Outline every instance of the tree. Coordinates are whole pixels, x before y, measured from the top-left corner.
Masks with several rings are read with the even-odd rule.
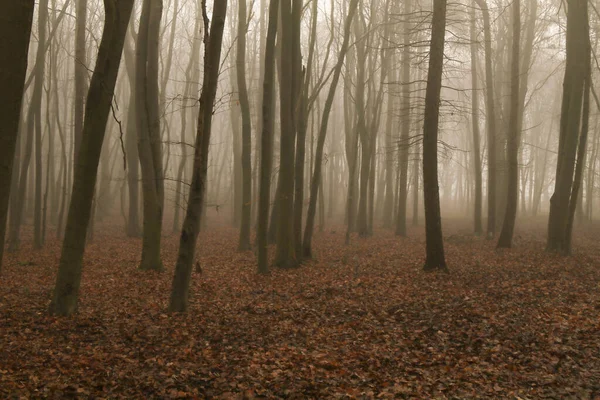
[[[206,187],[210,138],[211,134],[213,111],[218,82],[222,40],[227,8],[227,0],[215,0],[213,7],[213,20],[208,31],[209,22],[204,1],[202,11],[203,15],[205,36],[204,73],[202,90],[199,102],[199,109],[192,178],[188,200],[188,204],[181,234],[179,249],[171,291],[169,310],[173,312],[184,312],[188,309],[189,289],[195,254],[196,243],[199,231]]]
[[[76,158],[80,147],[84,115],[84,107],[86,92],[87,66],[86,55],[86,33],[87,11],[87,0],[76,0],[76,20],[75,43],[75,52],[74,67],[75,73],[74,96],[74,153],[73,162],[76,163]]]
[[[344,27],[344,34],[342,44],[338,55],[338,59],[333,71],[333,77],[325,103],[317,141],[317,145],[315,155],[314,168],[311,181],[309,204],[303,240],[303,257],[309,258],[312,257],[312,237],[314,229],[314,222],[316,213],[317,199],[321,179],[322,169],[323,154],[329,119],[335,95],[336,88],[339,81],[346,54],[348,50],[350,34],[352,23],[358,4],[358,0],[352,0],[349,5]]]
[[[439,115],[441,85],[443,68],[447,0],[434,0],[433,5],[432,30],[429,57],[429,63],[425,101],[423,133],[423,186],[426,227],[426,259],[424,267],[425,271],[441,270],[448,271],[445,259],[441,220],[438,180],[438,171],[437,150]]]
[[[409,21],[411,13],[411,0],[406,0],[404,13],[405,17],[403,37],[403,44],[404,48],[402,53],[401,68],[402,79],[401,128],[400,140],[398,145],[399,151],[400,174],[398,204],[396,227],[396,235],[406,236],[406,218],[408,177],[410,120],[411,93],[410,76],[410,39],[411,25]]]
[[[489,10],[485,0],[475,0],[482,11],[484,30],[484,39],[486,96],[486,122],[488,154],[488,169],[487,192],[488,203],[487,222],[487,239],[493,238],[496,232],[496,178],[497,174],[496,167],[496,118],[495,107],[494,84],[492,73],[492,65],[491,34]]]
[[[473,148],[473,172],[475,176],[474,226],[474,234],[481,235],[483,230],[482,225],[482,173],[480,147],[479,114],[479,97],[477,79],[477,51],[478,53],[476,38],[475,25],[475,9],[473,6],[470,11],[470,32],[471,70],[472,95],[471,100],[472,116],[471,120],[472,124]]]
[[[271,175],[273,157],[273,108],[275,64],[275,40],[277,32],[277,25],[279,4],[279,0],[270,0],[269,11],[269,17],[266,40],[264,62],[264,68],[262,114],[260,183],[257,232],[258,262],[258,273],[264,273],[268,272],[268,232]]]
[[[0,14],[0,54],[9,55],[0,60],[0,99],[4,109],[0,116],[0,272],[2,265],[7,219],[7,215],[11,189],[12,171],[19,128],[23,94],[27,67],[27,60],[33,16],[34,0],[22,1],[7,0],[2,2],[2,14]]]
[[[136,126],[138,134],[138,149],[142,175],[143,207],[143,239],[140,269],[147,270],[163,270],[160,254],[164,198],[164,189],[160,127],[158,81],[158,53],[161,13],[162,15],[162,0],[144,0],[142,8],[136,51]]]
[[[520,23],[520,0],[513,0],[513,7],[512,11],[513,25],[511,67],[511,93],[508,137],[506,154],[508,163],[508,179],[506,209],[502,229],[498,241],[497,248],[511,248],[517,211],[519,174],[518,156],[520,137],[520,132],[518,127],[519,113],[519,83],[520,79],[519,75],[520,35],[521,24]]]
[[[62,248],[57,279],[50,306],[50,313],[64,316],[76,313],[87,229],[89,224],[100,155],[120,63],[126,31],[133,6],[134,0],[104,0],[105,16],[104,28],[99,48],[96,65],[90,84],[85,109],[82,139],[74,177],[72,196],[68,214],[65,235]]]
[[[251,185],[252,174],[251,159],[251,122],[250,107],[245,73],[246,65],[246,37],[248,29],[247,22],[247,10],[246,0],[238,0],[238,15],[236,64],[237,82],[242,123],[242,149],[241,156],[242,178],[242,199],[241,222],[238,250],[243,251],[251,249],[250,239],[252,190]]]
[[[136,113],[135,104],[136,104],[135,77],[135,60],[133,47],[130,40],[126,38],[124,48],[125,48],[124,55],[129,85],[129,95],[125,139],[127,173],[128,199],[128,215],[126,232],[129,237],[139,237],[141,233],[139,219],[139,158],[137,144]],[[129,29],[133,35],[133,17]]]
[[[590,59],[589,24],[588,19],[587,4],[586,0],[570,0],[568,4],[566,48],[566,63],[563,84],[563,93],[561,111],[559,145],[554,192],[550,200],[550,211],[548,225],[547,250],[567,254],[571,251],[572,222],[577,200],[581,172],[577,170],[583,162],[583,157],[585,149],[589,111]]]
[[[281,129],[280,152],[280,181],[278,219],[277,230],[276,265],[283,268],[290,268],[298,266],[298,260],[295,250],[293,217],[294,193],[295,139],[296,135],[295,114],[295,91],[299,86],[296,66],[295,42],[300,40],[294,35],[301,33],[294,28],[296,15],[292,12],[298,7],[292,7],[292,0],[282,0],[280,4],[281,21],[281,67],[280,88],[280,113]],[[293,0],[295,4],[300,0]]]

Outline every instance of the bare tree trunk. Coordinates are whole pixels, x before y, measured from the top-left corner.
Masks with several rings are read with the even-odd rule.
[[[330,85],[329,91],[325,102],[317,140],[317,145],[315,155],[314,168],[311,181],[309,204],[307,214],[306,225],[303,240],[303,257],[312,258],[312,235],[313,235],[318,193],[322,176],[322,168],[323,154],[329,119],[335,96],[335,92],[339,81],[346,53],[347,53],[352,23],[358,4],[358,0],[351,0],[348,10],[348,14],[345,21],[343,41],[338,55],[338,59],[334,68],[332,81]]]
[[[0,98],[3,105],[3,111],[0,115],[0,271],[1,273],[9,202],[11,191],[14,159],[17,143],[22,105],[23,92],[27,68],[27,60],[33,16],[34,0],[26,1],[8,1],[3,5],[0,17],[0,54],[6,55],[0,62]]]
[[[446,18],[446,0],[434,0],[433,9],[433,15],[428,74],[425,103],[423,134],[423,174],[426,229],[426,259],[424,267],[424,271],[442,270],[447,272],[447,267],[444,253],[438,183],[438,171],[437,150],[439,115],[440,97],[443,66]]]
[[[143,239],[140,269],[147,270],[163,270],[160,254],[163,210],[164,202],[164,191],[162,149],[160,134],[159,99],[158,86],[158,51],[160,24],[162,9],[162,0],[144,0],[141,17],[136,52],[136,126],[138,134],[138,148],[142,174],[143,204]]]
[[[568,4],[567,23],[567,54],[563,88],[563,92],[560,127],[559,148],[554,192],[550,201],[550,211],[548,227],[547,250],[569,254],[571,249],[572,216],[574,212],[579,184],[574,179],[580,178],[581,172],[577,173],[576,163],[581,163],[582,159],[577,155],[578,144],[580,156],[584,153],[588,121],[582,119],[582,110],[584,119],[588,117],[589,105],[584,96],[590,96],[586,81],[590,80],[590,49],[587,4],[586,0],[570,0]]]
[[[125,137],[126,157],[127,171],[128,201],[128,215],[126,232],[129,237],[139,237],[141,233],[139,218],[139,158],[137,146],[136,108],[136,95],[135,60],[133,47],[130,41],[126,37],[124,48],[124,56],[130,91],[129,96]],[[130,22],[129,30],[133,35],[133,18]]]
[[[208,28],[209,23],[204,1],[202,11],[204,22],[205,39],[204,72],[202,91],[199,102],[200,107],[198,115],[197,133],[195,143],[195,149],[193,170],[187,210],[180,238],[180,246],[172,286],[169,309],[172,312],[184,312],[188,309],[189,290],[197,240],[201,221],[201,215],[205,198],[210,138],[212,126],[212,117],[218,82],[222,40],[227,8],[227,0],[214,0],[212,19],[209,33]]]
[[[295,37],[294,18],[292,0],[282,0],[281,5],[282,31],[281,44],[280,115],[281,125],[280,156],[280,168],[279,173],[280,177],[279,208],[277,235],[276,265],[283,268],[297,267],[298,262],[295,252],[293,218],[295,147],[296,130],[294,112],[294,90],[297,85],[294,81],[298,78],[294,75],[295,42],[300,37]]]
[[[90,84],[86,107],[80,151],[81,157],[78,157],[75,172],[72,198],[70,203],[65,236],[62,249],[57,279],[50,306],[50,313],[58,315],[69,315],[76,312],[81,276],[86,234],[89,223],[99,160],[120,63],[124,40],[134,0],[104,0],[105,14],[105,25],[99,49],[96,66]]]
[[[274,104],[275,46],[275,40],[277,32],[277,27],[279,0],[270,0],[269,11],[269,17],[266,40],[264,60],[264,70],[262,104],[261,160],[260,169],[260,186],[257,231],[258,263],[258,273],[268,273],[268,232],[271,174],[273,159],[273,138],[274,116],[273,118]]]
[[[404,47],[402,55],[402,94],[401,113],[402,117],[401,122],[401,132],[399,144],[400,181],[398,205],[396,225],[396,235],[402,236],[406,236],[406,216],[407,200],[409,144],[411,106],[410,63],[410,38],[411,26],[409,22],[411,11],[411,0],[406,0],[404,13],[405,17],[403,37],[403,43]]]
[[[200,51],[202,22],[201,7],[201,0],[197,0],[197,5],[194,29],[194,35],[190,57],[186,71],[186,83],[181,108],[181,131],[180,144],[181,158],[178,169],[176,183],[176,198],[173,225],[173,233],[179,232],[181,228],[180,223],[180,214],[183,207],[184,192],[183,187],[184,172],[186,171],[187,159],[187,147],[186,143],[187,131],[187,127],[188,103],[193,94],[197,94],[198,85],[199,75],[198,60]]]
[[[76,0],[76,21],[75,44],[75,60],[74,58],[75,72],[74,115],[74,147],[75,151],[73,159],[75,164],[77,156],[82,138],[81,138],[83,127],[85,99],[86,93],[87,68],[86,51],[86,35],[87,13],[87,0]]]
[[[485,69],[486,91],[486,121],[488,156],[488,170],[487,195],[488,201],[487,224],[487,238],[490,239],[494,237],[496,232],[496,179],[497,175],[496,154],[496,121],[495,106],[494,83],[492,73],[492,63],[491,34],[489,10],[485,0],[475,0],[481,9],[483,18],[484,28]]]
[[[520,79],[519,75],[520,37],[520,0],[513,0],[513,27],[511,67],[511,95],[510,104],[509,127],[507,148],[508,172],[508,180],[506,206],[506,210],[502,227],[497,246],[499,248],[511,248],[512,242],[517,211],[519,175],[518,154],[521,134],[520,133],[518,124],[519,114]]]
[[[242,152],[241,156],[242,178],[242,202],[241,223],[238,250],[242,251],[251,250],[251,245],[250,241],[252,192],[251,139],[252,129],[251,122],[250,107],[245,73],[246,63],[246,37],[248,29],[247,22],[247,9],[246,0],[238,0],[237,52],[236,53],[236,65],[237,81],[242,122]]]
[[[472,115],[471,120],[472,124],[473,146],[473,172],[475,176],[474,217],[474,233],[478,236],[483,233],[482,220],[482,172],[480,148],[479,111],[479,90],[477,82],[477,67],[478,63],[477,54],[478,50],[477,47],[475,27],[475,7],[470,9],[470,32],[471,70],[472,95],[471,99]]]

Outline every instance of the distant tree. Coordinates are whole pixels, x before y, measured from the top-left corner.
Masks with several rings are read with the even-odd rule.
[[[203,205],[205,197],[209,150],[214,105],[217,89],[221,56],[221,48],[227,8],[227,0],[214,0],[212,19],[209,32],[209,22],[204,3],[202,13],[203,13],[205,37],[204,72],[202,90],[199,102],[199,109],[192,178],[190,188],[186,213],[180,238],[180,243],[171,292],[169,310],[173,312],[184,312],[188,309],[189,289],[195,254],[195,249],[200,227]]]
[[[396,225],[396,235],[406,236],[406,215],[408,186],[409,143],[411,106],[410,61],[410,38],[411,30],[410,17],[412,10],[412,0],[405,0],[404,5],[404,12],[405,18],[403,30],[403,50],[401,58],[401,77],[402,81],[401,104],[400,140],[398,143],[400,170],[398,205]]]
[[[141,234],[139,216],[139,158],[137,144],[136,115],[135,66],[135,52],[133,49],[132,39],[126,37],[124,48],[124,56],[130,91],[129,92],[127,118],[125,136],[126,162],[127,169],[128,203],[128,215],[126,232],[129,237],[139,237]],[[133,27],[134,17],[130,22],[129,30],[133,36]]]
[[[547,250],[567,254],[571,252],[571,238],[574,213],[577,201],[581,177],[581,171],[586,142],[589,112],[590,60],[590,46],[587,1],[583,0],[569,0],[568,4],[566,48],[566,62],[564,78],[560,125],[559,147],[554,192],[550,200],[550,210],[548,226]]]
[[[478,59],[477,55],[478,51],[476,37],[476,28],[475,9],[473,6],[470,11],[470,32],[471,72],[471,81],[472,89],[471,104],[472,112],[471,116],[473,143],[473,171],[475,179],[474,208],[474,233],[479,236],[483,233],[482,220],[482,170],[480,148],[479,111],[479,99],[477,69]]]
[[[348,50],[351,28],[358,4],[358,0],[352,0],[349,5],[344,27],[344,34],[342,44],[339,51],[337,62],[333,71],[333,77],[325,103],[319,130],[316,149],[313,174],[310,185],[310,192],[309,205],[307,213],[307,219],[303,241],[303,257],[312,258],[312,235],[313,235],[318,193],[320,186],[323,158],[323,154],[329,119],[335,95],[336,90],[340,77],[346,54]]]
[[[127,27],[133,6],[134,0],[104,0],[105,16],[104,28],[99,48],[96,65],[90,84],[85,110],[82,140],[74,174],[73,191],[67,219],[65,235],[60,260],[56,284],[53,293],[49,312],[58,315],[69,315],[76,312],[82,269],[82,265],[87,229],[89,224],[100,155],[120,63]]]
[[[489,10],[485,0],[475,0],[480,8],[483,16],[484,34],[484,42],[486,101],[486,123],[488,155],[488,164],[487,197],[488,204],[487,219],[487,239],[493,238],[496,232],[496,178],[497,174],[496,167],[496,115],[495,106],[494,83],[492,72],[492,63],[491,34]]]
[[[519,174],[518,156],[520,137],[520,133],[518,125],[519,115],[519,103],[520,79],[519,75],[520,51],[520,32],[521,28],[520,19],[520,0],[513,0],[512,11],[513,25],[511,67],[511,91],[508,138],[506,155],[508,163],[508,179],[506,209],[502,229],[498,241],[497,248],[511,248],[517,211]]]
[[[423,186],[426,227],[426,259],[424,267],[425,271],[439,270],[448,271],[445,259],[442,231],[438,181],[438,168],[437,151],[439,116],[441,86],[443,67],[447,0],[433,0],[433,10],[431,40],[429,56],[429,65],[425,98],[425,103],[423,133]]]
[[[4,0],[0,2],[2,11],[0,15],[0,54],[5,55],[0,61],[0,102],[3,106],[3,110],[0,114],[0,272],[2,267],[8,208],[10,196],[13,164],[18,135],[24,86],[27,68],[28,54],[33,16],[34,0],[23,1]]]
[[[73,162],[76,163],[76,159],[80,146],[83,127],[84,111],[84,107],[86,92],[87,69],[86,46],[87,1],[88,0],[76,0],[76,19],[75,42],[75,48],[74,69],[75,73],[74,90],[74,151]]]
[[[200,74],[199,61],[200,50],[202,39],[202,21],[201,2],[205,0],[196,0],[196,12],[192,43],[192,47],[188,64],[185,73],[186,83],[180,112],[181,118],[181,126],[180,149],[182,156],[177,171],[176,187],[175,194],[176,198],[173,223],[173,233],[179,232],[181,228],[180,219],[180,214],[184,204],[184,199],[183,180],[188,158],[186,152],[188,147],[186,143],[187,133],[189,104],[192,99],[192,94],[198,93]],[[192,120],[192,132],[195,126]]]

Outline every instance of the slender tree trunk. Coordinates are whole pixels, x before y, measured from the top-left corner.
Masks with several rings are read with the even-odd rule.
[[[68,214],[65,238],[63,243],[57,279],[50,306],[50,313],[58,315],[69,315],[76,312],[81,276],[86,234],[89,223],[99,160],[120,63],[124,40],[134,0],[104,0],[105,14],[105,25],[99,48],[96,66],[91,81],[87,99],[80,152],[81,156],[77,158],[73,187],[73,192]]]
[[[506,210],[502,227],[497,246],[499,248],[511,248],[517,211],[518,197],[519,172],[518,156],[520,137],[521,136],[518,125],[519,113],[519,101],[520,79],[519,75],[520,37],[520,0],[513,0],[513,27],[511,69],[511,92],[508,139],[507,148],[508,172],[508,180],[506,204]]]
[[[199,108],[193,170],[187,210],[180,238],[180,244],[172,286],[169,309],[172,312],[184,312],[188,309],[189,290],[197,240],[201,221],[201,216],[205,198],[210,138],[212,126],[212,117],[218,82],[222,40],[227,8],[227,0],[214,0],[212,20],[209,33],[208,27],[209,23],[204,2],[202,9],[204,24],[205,38],[204,73],[202,90],[199,102]]]
[[[322,176],[322,166],[325,141],[327,135],[329,118],[335,97],[336,88],[339,81],[346,53],[347,53],[352,23],[358,4],[358,0],[351,0],[348,10],[348,14],[345,21],[343,41],[338,55],[338,59],[333,71],[333,76],[325,102],[317,140],[315,155],[314,167],[311,182],[309,203],[303,241],[303,256],[307,258],[312,258],[312,235],[313,235],[318,193]]]
[[[438,183],[438,169],[437,150],[439,115],[440,97],[443,67],[446,18],[446,0],[434,0],[433,15],[427,86],[426,90],[423,135],[423,174],[426,229],[426,259],[424,267],[424,271],[440,270],[447,271],[447,267],[444,253]]]
[[[186,142],[187,138],[187,125],[189,101],[192,95],[197,93],[198,85],[199,76],[198,60],[200,52],[202,23],[201,6],[201,0],[197,0],[197,5],[194,29],[194,35],[190,57],[186,71],[186,83],[181,108],[181,131],[180,142],[181,159],[178,168],[176,186],[176,200],[173,223],[173,233],[179,232],[181,228],[180,221],[180,214],[183,209],[184,189],[184,175],[186,168],[188,155]]]
[[[86,50],[86,35],[87,13],[87,0],[76,0],[76,21],[75,44],[75,57],[74,61],[75,69],[74,116],[74,145],[75,151],[73,160],[76,164],[76,159],[82,138],[81,138],[83,127],[85,98],[86,94],[87,67]]]
[[[471,72],[472,94],[471,99],[472,115],[471,120],[472,124],[473,166],[473,172],[475,176],[474,216],[474,233],[478,236],[483,233],[482,220],[482,172],[480,148],[479,111],[479,93],[477,73],[477,64],[478,66],[477,52],[478,52],[476,39],[475,10],[473,6],[470,11],[470,43],[471,59]]]
[[[124,56],[127,72],[130,91],[129,95],[125,139],[126,154],[127,174],[127,181],[129,202],[128,207],[128,215],[126,232],[129,237],[139,237],[141,233],[139,217],[139,159],[137,141],[136,114],[136,95],[135,60],[133,47],[130,41],[126,37]],[[130,32],[133,32],[133,21],[130,21]]]
[[[246,37],[248,29],[247,22],[246,0],[238,0],[237,52],[236,53],[236,68],[238,89],[242,123],[242,152],[241,156],[242,178],[242,202],[241,223],[238,250],[245,251],[251,249],[250,235],[251,223],[252,183],[251,148],[251,137],[252,131],[250,109],[245,71],[246,67]]]
[[[295,252],[293,218],[295,147],[294,145],[296,133],[294,110],[294,90],[296,86],[294,72],[295,46],[294,42],[300,38],[294,37],[294,16],[292,10],[292,0],[281,0],[281,19],[282,17],[280,100],[281,137],[280,144],[280,167],[279,174],[280,178],[279,205],[277,231],[276,265],[283,268],[297,267],[298,262]]]
[[[143,206],[143,239],[140,269],[147,270],[163,270],[160,254],[164,198],[164,191],[162,149],[160,134],[160,127],[158,81],[158,51],[160,24],[162,9],[162,0],[144,0],[140,21],[140,25],[136,50],[136,126],[138,134],[138,148],[142,174]]]
[[[484,28],[485,73],[486,89],[486,127],[488,154],[488,171],[487,194],[488,207],[487,216],[487,238],[490,239],[494,237],[496,232],[496,180],[497,174],[496,163],[496,121],[495,106],[494,83],[492,73],[492,63],[491,34],[489,10],[485,0],[475,0],[479,6],[482,12]]]
[[[579,184],[574,180],[580,178],[581,172],[577,173],[576,162],[581,163],[585,148],[585,143],[587,135],[587,114],[589,110],[589,105],[585,98],[589,93],[586,82],[590,76],[590,49],[587,4],[586,0],[571,0],[568,2],[566,47],[567,53],[564,80],[560,127],[559,145],[554,192],[550,201],[550,211],[548,227],[547,250],[569,254],[571,249],[572,216],[574,212]],[[582,156],[578,161],[578,145]]]
[[[269,13],[264,60],[264,70],[262,104],[261,160],[260,169],[260,186],[257,231],[258,259],[258,273],[268,273],[268,232],[271,174],[273,159],[273,124],[274,120],[273,115],[274,107],[275,41],[277,30],[277,25],[279,4],[279,0],[270,0]]]
[[[411,11],[411,0],[405,0],[405,17],[403,37],[403,43],[404,47],[402,55],[402,75],[401,132],[398,148],[399,152],[400,174],[398,206],[396,225],[396,235],[402,236],[406,236],[406,217],[408,182],[408,169],[409,157],[411,101],[410,95],[411,91],[410,78],[410,38],[411,26],[409,22]]]

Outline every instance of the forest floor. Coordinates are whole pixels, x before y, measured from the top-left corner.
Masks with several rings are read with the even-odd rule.
[[[372,238],[354,239],[350,247],[343,245],[343,228],[315,234],[315,259],[294,270],[274,270],[268,276],[257,276],[254,253],[236,253],[238,231],[224,226],[202,234],[199,244],[202,274],[194,274],[190,310],[186,315],[166,314],[178,237],[164,236],[165,273],[138,271],[141,240],[125,238],[120,226],[100,226],[86,253],[78,315],[59,319],[46,314],[60,253],[60,243],[52,238],[43,251],[33,251],[28,243],[19,253],[6,255],[4,270],[0,279],[0,398],[261,398],[484,398],[489,399],[600,398],[600,227],[591,227],[574,238],[575,254],[567,258],[545,253],[543,228],[518,227],[514,249],[497,251],[494,242],[470,235],[466,223],[444,222],[449,274],[422,272],[424,237],[422,228],[413,229],[406,239],[380,228]]]

